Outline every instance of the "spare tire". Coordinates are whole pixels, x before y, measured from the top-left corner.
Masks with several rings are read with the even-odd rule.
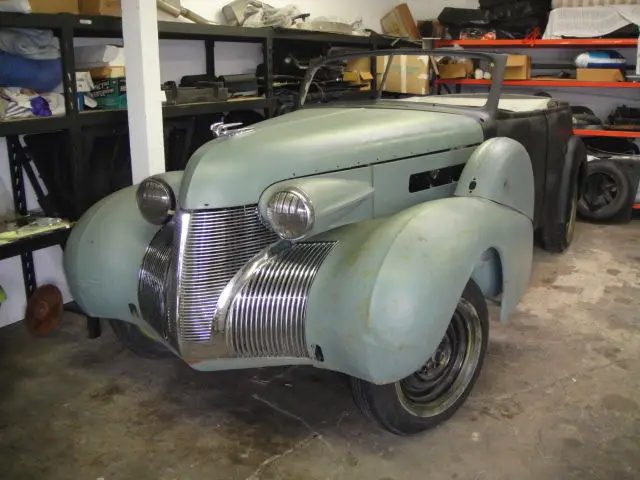
[[[594,160],[588,164],[585,190],[578,204],[578,213],[581,218],[592,221],[606,221],[614,219],[628,206],[631,184],[629,178],[615,162],[610,160]]]

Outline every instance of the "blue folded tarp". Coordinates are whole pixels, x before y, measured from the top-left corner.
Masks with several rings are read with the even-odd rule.
[[[62,81],[62,67],[60,59],[50,60],[34,60],[15,55],[0,50],[0,87],[18,87],[32,89],[39,92],[49,92],[55,89]]]

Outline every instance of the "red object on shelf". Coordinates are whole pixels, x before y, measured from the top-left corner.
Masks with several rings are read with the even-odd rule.
[[[557,47],[595,47],[599,46],[604,47],[636,47],[638,43],[638,39],[634,38],[606,38],[602,39],[572,39],[534,40],[530,39],[516,40],[441,40],[436,42],[436,47],[442,47],[458,45],[463,46],[488,47],[546,47],[550,48]]]
[[[632,131],[610,130],[603,130],[575,129],[573,134],[580,136],[612,137],[633,138],[640,138],[640,131]]]
[[[640,88],[640,83],[630,82],[598,82],[569,80],[507,80],[502,83],[507,86],[528,86],[567,87],[609,88]],[[465,79],[438,79],[435,83],[440,84],[487,85],[491,85],[491,80]]]
[[[632,208],[635,210],[640,210],[640,204],[634,204]]]

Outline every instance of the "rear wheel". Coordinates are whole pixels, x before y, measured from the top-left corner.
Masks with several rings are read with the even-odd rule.
[[[435,353],[431,356],[420,370],[393,384],[377,385],[355,378],[351,379],[354,400],[362,412],[389,432],[400,435],[416,434],[434,427],[450,418],[464,402],[472,389],[482,367],[487,348],[489,324],[486,303],[482,293],[476,283],[470,280],[465,289],[449,325],[446,333]]]
[[[567,209],[563,216],[564,220],[559,224],[554,224],[544,229],[542,233],[542,242],[544,249],[551,252],[560,253],[566,250],[571,244],[574,238],[579,198],[579,192],[577,179],[573,183],[569,200],[567,203]]]
[[[162,343],[156,340],[149,334],[139,327],[131,323],[118,320],[108,320],[115,334],[122,343],[130,350],[140,356],[147,358],[167,358],[173,356],[172,352],[165,347]]]

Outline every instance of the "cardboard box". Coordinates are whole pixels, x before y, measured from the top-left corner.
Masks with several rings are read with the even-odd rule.
[[[121,0],[80,0],[80,11],[82,14],[93,15],[101,15],[121,17],[122,16],[121,5]]]
[[[93,79],[96,80],[111,78],[119,78],[126,77],[126,71],[124,66],[114,66],[112,67],[100,67],[90,68],[88,71]]]
[[[50,14],[65,13],[70,13],[77,14],[80,12],[79,7],[79,0],[29,0],[29,5],[30,3],[32,13]]]
[[[474,69],[472,60],[469,59],[462,62],[451,63],[445,64],[438,63],[438,67],[439,77],[443,79],[447,79],[466,78],[470,77],[473,73]]]
[[[577,80],[580,81],[607,82],[621,82],[625,80],[624,76],[619,69],[606,69],[584,68],[577,68]]]
[[[403,2],[403,4],[398,5],[381,19],[381,26],[384,33],[401,37],[408,37],[415,40],[420,40],[421,36],[416,23],[407,4]]]
[[[504,79],[507,80],[529,80],[531,77],[531,59],[528,55],[514,54],[509,54],[507,61]]]
[[[366,84],[359,89],[362,91],[366,91],[371,90],[373,76],[371,72],[371,65],[369,57],[347,61],[347,70],[343,74],[343,80],[352,84]]]
[[[384,91],[389,92],[408,94],[425,95],[429,93],[428,72],[429,74],[429,56],[423,56],[411,55],[394,56],[389,73]],[[378,87],[380,87],[385,69],[388,64],[390,57],[379,57],[377,65],[378,80]]]
[[[366,91],[371,90],[371,84],[373,79],[373,75],[369,72],[351,71],[347,71],[343,73],[343,80],[352,84],[357,85],[362,85],[360,89],[362,91]]]
[[[96,101],[98,108],[107,109],[118,109],[127,108],[126,85],[126,78],[110,78],[106,79],[100,80],[94,82],[95,87],[90,96]]]
[[[429,56],[407,55],[394,56],[389,73],[384,91],[394,93],[398,93],[422,95],[429,93],[428,75],[428,71]],[[373,75],[371,74],[370,61],[368,57],[364,57],[360,59],[349,61],[347,67],[347,72],[357,72],[357,76],[352,76],[349,78],[368,78],[373,79]],[[377,57],[377,87],[380,88],[385,69],[389,61],[389,57]]]

